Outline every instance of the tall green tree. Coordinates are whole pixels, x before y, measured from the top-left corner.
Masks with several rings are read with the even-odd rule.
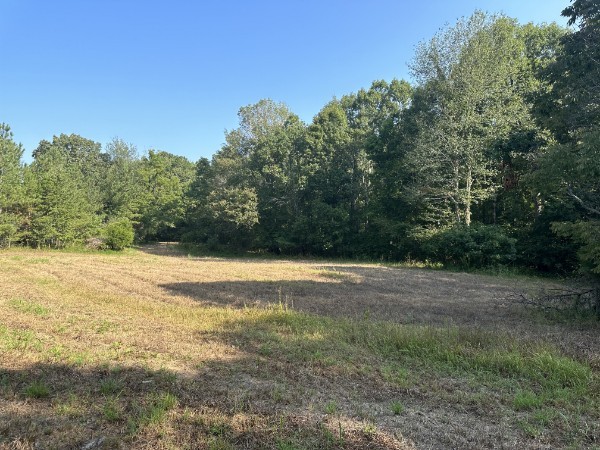
[[[542,105],[547,105],[549,98],[553,113],[541,117],[542,121],[550,124],[558,142],[550,147],[537,161],[537,169],[531,176],[533,183],[543,195],[546,208],[560,208],[571,212],[570,217],[564,216],[553,224],[553,229],[559,236],[571,239],[576,245],[581,266],[584,271],[600,275],[600,2],[596,0],[576,0],[561,13],[569,19],[569,25],[579,26],[575,32],[564,35],[561,41],[563,49],[543,73],[551,88],[546,96],[541,98]]]
[[[299,143],[304,132],[304,124],[283,104],[266,98],[256,103],[241,108],[238,114],[239,127],[226,133],[226,143],[214,156],[211,162],[199,160],[196,169],[196,178],[191,191],[194,210],[190,214],[196,218],[196,230],[188,236],[199,240],[242,247],[254,244],[277,252],[289,244],[285,238],[298,206],[298,193],[301,185]]]
[[[138,168],[139,186],[142,191],[139,197],[139,217],[137,232],[140,239],[150,240],[155,239],[177,239],[180,232],[178,228],[182,223],[186,215],[187,201],[185,194],[188,190],[194,176],[194,165],[184,157],[175,155],[162,151],[149,150],[148,155],[142,158]]]
[[[15,142],[13,138],[13,134],[10,128],[7,124],[2,123],[0,126],[0,247],[10,247],[12,243],[19,239],[25,219],[23,216],[23,207],[26,202],[24,188],[24,167],[21,159],[24,151],[23,147]]]
[[[354,162],[352,185],[353,200],[351,218],[353,235],[348,237],[355,252],[380,257],[397,257],[401,239],[405,234],[404,223],[407,218],[405,206],[398,196],[406,179],[401,167],[405,145],[401,141],[405,113],[411,105],[413,88],[407,82],[394,79],[389,83],[382,80],[375,81],[368,90],[362,88],[355,95],[345,96],[342,100],[346,105],[346,112],[353,135]]]
[[[551,86],[549,93],[542,100],[542,112],[546,112],[545,123],[554,131],[559,142],[571,141],[570,132],[597,125],[600,119],[600,0],[575,0],[561,14],[569,19],[567,24],[579,26],[575,32],[564,34],[561,39],[562,48],[553,62],[547,66],[542,73]]]
[[[142,185],[139,174],[140,164],[136,147],[116,137],[105,146],[105,170],[102,182],[102,195],[103,211],[107,221],[119,218],[126,218],[132,220],[139,218],[140,202],[143,196]]]
[[[83,242],[87,238],[96,234],[100,224],[100,217],[96,214],[97,206],[90,201],[89,193],[86,189],[86,183],[81,172],[77,166],[69,161],[68,156],[59,146],[51,146],[43,152],[38,152],[31,167],[32,184],[28,193],[33,200],[34,206],[30,231],[27,237],[28,242],[38,247],[45,247],[62,248]]]
[[[79,175],[76,179],[87,198],[87,203],[93,206],[96,213],[101,213],[103,206],[103,195],[102,190],[105,177],[107,160],[106,155],[102,153],[101,144],[92,140],[83,137],[76,134],[53,136],[52,141],[42,140],[33,152],[34,159],[39,159],[49,152],[55,154],[59,152],[63,154],[62,160],[71,168],[79,172]]]
[[[440,224],[452,222],[469,226],[472,221],[473,207],[494,196],[500,187],[499,178],[500,159],[494,150],[498,142],[505,141],[514,130],[532,123],[530,108],[524,97],[529,88],[530,75],[524,44],[519,35],[519,28],[515,21],[504,17],[493,17],[477,12],[468,19],[462,19],[454,26],[439,33],[430,41],[419,47],[412,67],[413,73],[428,100],[418,119],[419,130],[414,149],[408,157],[410,166],[415,175],[414,192],[428,204],[430,212],[429,221]]]

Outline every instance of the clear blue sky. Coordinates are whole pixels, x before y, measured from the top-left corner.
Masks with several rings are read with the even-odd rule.
[[[116,136],[136,145],[141,154],[151,147],[185,156],[194,161],[202,156],[210,157],[224,142],[224,130],[237,127],[237,109],[266,97],[284,102],[307,123],[327,101],[370,85],[376,79],[408,78],[407,63],[411,60],[416,43],[431,38],[438,28],[478,9],[504,13],[523,22],[566,22],[559,14],[570,2],[566,0],[430,0],[425,2],[394,0],[249,0],[241,1],[65,0],[0,0],[0,121],[10,124],[17,140],[26,147],[26,160],[39,141],[63,133],[76,133],[104,144]]]

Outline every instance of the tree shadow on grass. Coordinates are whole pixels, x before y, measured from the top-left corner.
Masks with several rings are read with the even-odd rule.
[[[270,263],[279,262],[284,260],[274,255],[261,253],[235,252],[229,252],[209,251],[211,250],[184,246],[177,242],[157,242],[155,243],[148,243],[137,246],[136,249],[144,253],[156,256],[162,256],[180,258],[193,258],[204,261],[234,261],[258,263]]]
[[[166,283],[158,285],[173,295],[187,297],[204,304],[225,307],[242,308],[248,306],[269,307],[282,305],[293,310],[333,318],[366,319],[404,324],[440,327],[457,326],[487,332],[506,334],[521,338],[525,341],[543,341],[557,347],[566,354],[588,362],[593,366],[598,366],[600,350],[600,336],[597,332],[597,327],[574,322],[554,323],[532,320],[531,316],[504,298],[511,289],[502,283],[494,284],[494,279],[478,285],[476,276],[465,274],[452,275],[440,272],[407,270],[403,271],[375,267],[339,266],[328,266],[323,281],[304,280],[191,282]]]
[[[369,319],[404,323],[434,325],[444,325],[453,324],[477,327],[487,326],[496,327],[500,317],[510,317],[509,310],[499,310],[495,302],[469,301],[459,296],[450,299],[447,292],[433,293],[427,285],[420,287],[414,282],[409,286],[404,286],[400,283],[387,283],[387,279],[380,279],[367,275],[368,269],[338,267],[336,273],[338,277],[321,281],[305,280],[189,282],[180,282],[159,284],[164,289],[174,295],[187,297],[206,304],[239,308],[247,306],[267,306],[280,305],[300,311],[331,317],[345,317],[355,319]]]
[[[316,421],[298,407],[277,408],[281,398],[275,398],[269,386],[267,401],[264,393],[253,384],[244,385],[243,360],[233,364],[219,363],[185,376],[169,370],[151,370],[138,367],[75,367],[62,364],[38,363],[18,369],[0,369],[0,449],[59,448],[63,449],[132,448],[168,448],[221,449],[241,448],[388,449],[412,449],[384,432],[349,429],[336,436],[336,428],[328,420]]]

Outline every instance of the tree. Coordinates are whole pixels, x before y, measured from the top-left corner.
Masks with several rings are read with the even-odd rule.
[[[140,216],[137,231],[140,238],[148,240],[160,238],[167,239],[176,239],[179,232],[177,228],[182,222],[185,217],[187,200],[184,194],[187,192],[194,175],[194,165],[184,157],[175,155],[162,151],[150,150],[147,156],[143,157],[139,165],[138,174],[140,186],[142,193],[139,198],[139,212]]]
[[[504,17],[489,17],[479,11],[468,19],[462,19],[454,26],[439,33],[429,42],[419,46],[412,68],[413,74],[419,83],[422,110],[417,118],[418,134],[413,150],[408,156],[409,166],[414,173],[413,192],[428,204],[430,212],[429,221],[438,224],[452,222],[470,225],[474,206],[494,196],[499,188],[499,157],[493,151],[497,143],[507,139],[514,130],[532,122],[530,111],[523,94],[527,92],[530,77],[523,40],[519,39],[519,29],[515,21]]]
[[[578,25],[579,30],[561,37],[563,49],[543,73],[551,88],[541,100],[542,104],[551,103],[551,113],[540,119],[551,125],[558,142],[551,146],[536,160],[538,168],[531,176],[532,182],[541,192],[547,205],[555,204],[564,210],[574,211],[572,215],[556,221],[552,228],[559,236],[569,238],[578,246],[578,254],[582,270],[600,275],[600,241],[599,237],[600,223],[600,0],[576,0],[561,13],[569,19],[569,25]]]
[[[307,130],[306,141],[306,162],[307,178],[306,187],[304,191],[302,213],[295,224],[294,239],[304,251],[320,254],[336,254],[343,253],[351,230],[350,219],[353,198],[352,181],[356,174],[352,134],[345,111],[340,101],[333,100],[320,111]]]
[[[31,223],[31,229],[27,238],[29,242],[39,247],[47,247],[60,248],[70,246],[82,242],[87,238],[97,233],[100,223],[100,217],[96,214],[97,206],[91,203],[80,170],[76,165],[69,162],[68,156],[59,146],[51,146],[43,152],[38,152],[32,166],[31,174],[33,178],[29,194],[32,198],[34,206]]]
[[[564,34],[561,39],[562,48],[559,55],[542,73],[546,81],[550,83],[551,89],[546,96],[541,99],[542,103],[546,105],[546,123],[552,128],[560,143],[571,140],[569,133],[579,129],[597,125],[600,118],[600,0],[574,0],[571,5],[563,10],[562,15],[569,18],[568,25],[576,25],[580,28],[576,32]]]
[[[142,186],[138,171],[140,165],[136,147],[116,137],[105,146],[105,152],[106,166],[102,184],[102,195],[103,211],[108,221],[118,218],[127,218],[131,220],[139,218],[139,203],[142,196]]]
[[[23,165],[21,161],[24,149],[20,144],[16,144],[13,139],[13,134],[10,128],[7,124],[2,123],[0,126],[0,247],[10,247],[13,242],[19,239],[20,231],[22,231],[24,220],[22,213],[22,208],[25,202],[24,192]]]
[[[287,246],[284,237],[288,230],[298,203],[298,191],[301,181],[299,158],[299,142],[304,132],[304,124],[283,104],[264,99],[255,104],[242,107],[239,112],[239,127],[226,133],[226,143],[214,156],[211,162],[200,160],[196,167],[196,179],[190,192],[193,209],[188,215],[194,219],[195,229],[187,234],[186,238],[242,247],[252,244],[278,251]]]
[[[408,82],[395,79],[388,83],[382,80],[373,82],[369,90],[359,90],[355,96],[348,96],[351,100],[347,112],[349,123],[353,131],[354,147],[359,150],[357,157],[359,170],[354,178],[355,205],[359,206],[354,214],[353,228],[360,233],[350,238],[354,244],[355,251],[372,256],[394,258],[405,256],[404,250],[405,222],[409,220],[406,206],[400,198],[403,186],[407,178],[402,166],[406,145],[403,141],[405,113],[409,110],[413,96],[413,89]]]
[[[53,136],[52,142],[42,140],[33,152],[34,159],[39,159],[49,152],[57,151],[63,154],[65,164],[79,172],[79,176],[76,177],[77,181],[87,197],[87,202],[94,208],[94,212],[101,214],[103,197],[102,190],[103,182],[105,177],[106,155],[102,154],[101,149],[101,144],[94,141],[75,134],[67,135],[61,134],[58,136]]]

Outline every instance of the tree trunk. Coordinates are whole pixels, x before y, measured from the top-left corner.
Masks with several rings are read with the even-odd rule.
[[[472,177],[472,171],[470,167],[467,172],[466,183],[465,207],[465,222],[466,226],[470,226],[471,222],[471,213],[472,193],[471,191],[473,182]]]

